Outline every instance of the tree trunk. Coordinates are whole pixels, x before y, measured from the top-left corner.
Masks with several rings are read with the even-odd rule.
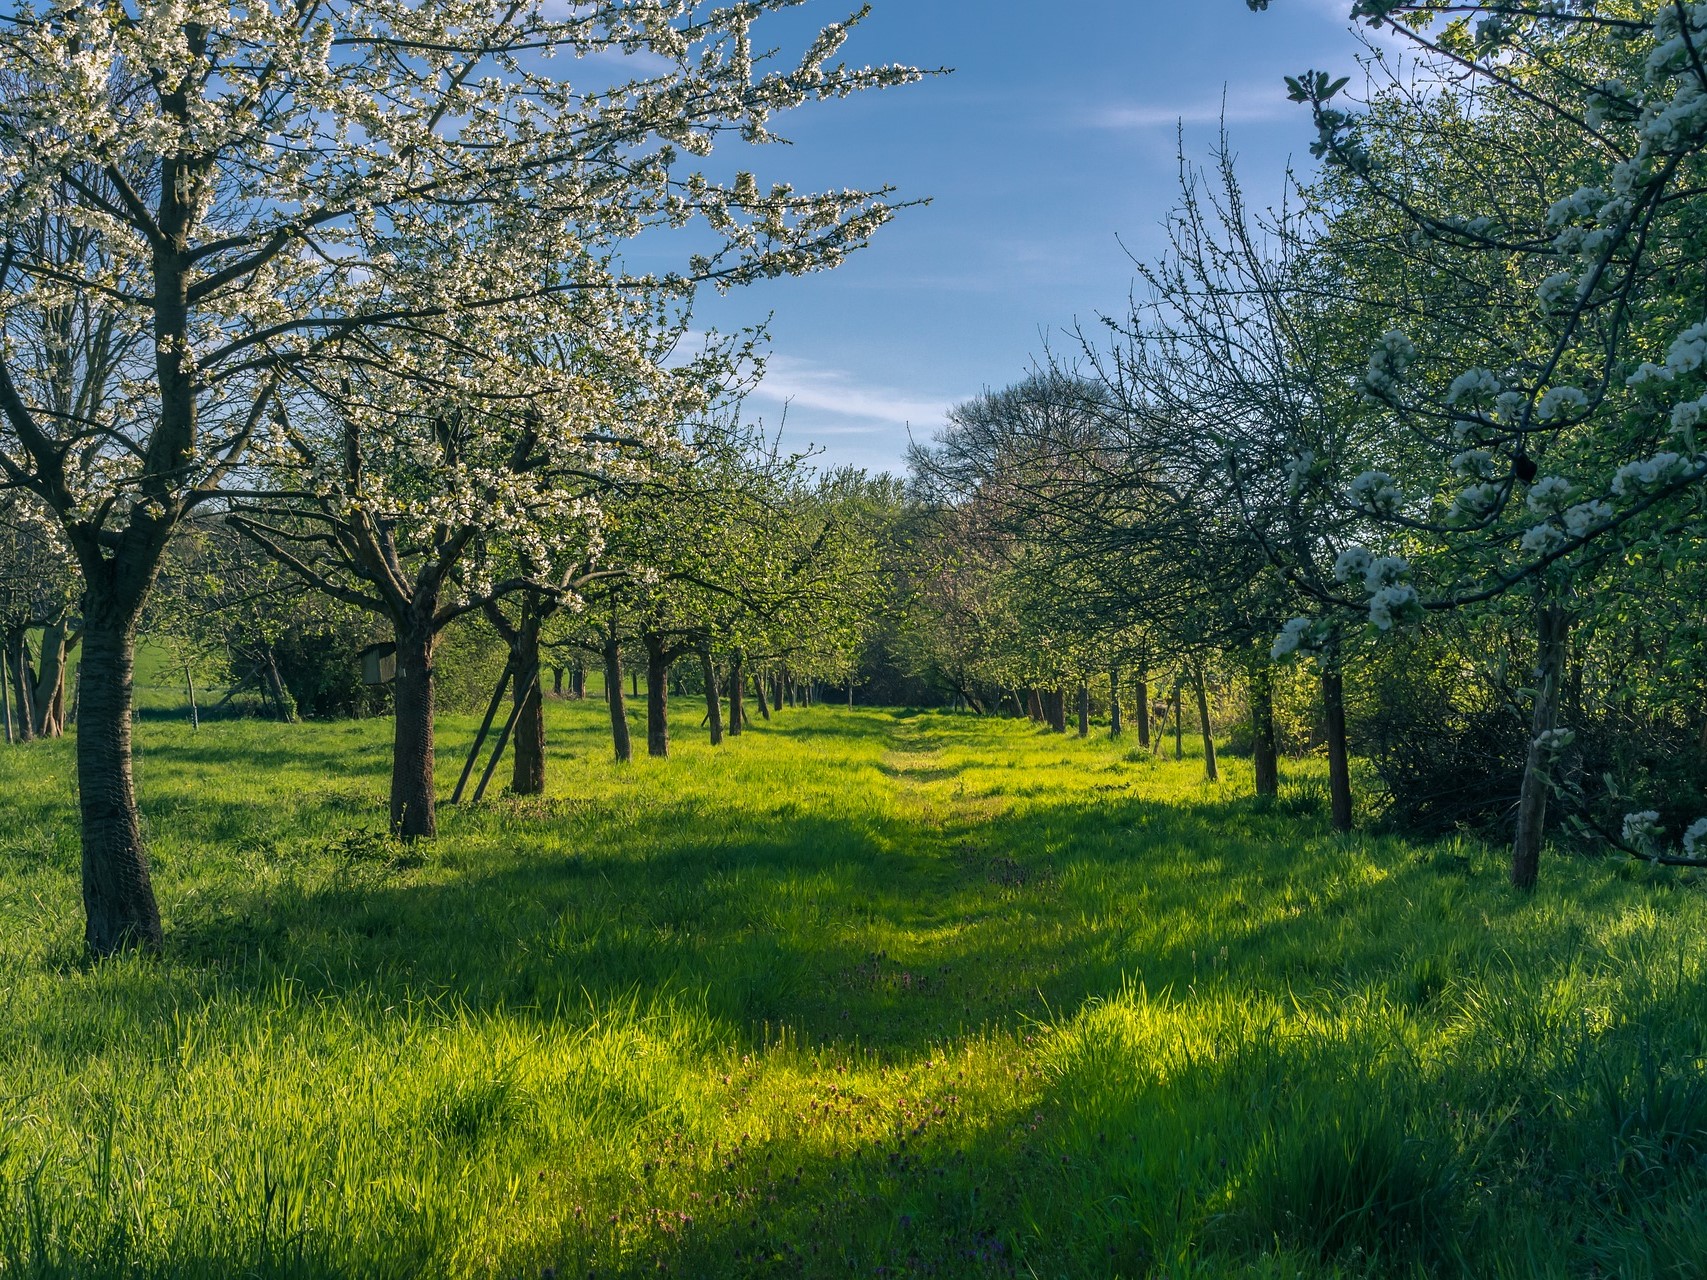
[[[1088,682],[1081,681],[1078,689],[1077,706],[1077,729],[1078,737],[1082,739],[1088,738],[1090,713],[1090,696]]]
[[[788,708],[792,709],[797,706],[797,701],[795,684],[790,674],[785,668],[781,678]]]
[[[553,680],[553,696],[559,698],[563,696],[563,685],[565,669],[562,665],[552,664]]]
[[[419,610],[412,610],[410,618],[393,622],[396,647],[396,673],[394,681],[394,752],[390,796],[390,828],[393,834],[407,840],[430,839],[436,837],[436,791],[434,765],[435,696],[433,666],[436,640],[429,611],[424,618]],[[268,667],[273,680],[277,677],[269,651]]]
[[[581,659],[577,658],[574,663],[571,675],[571,695],[574,700],[586,700],[586,675],[585,664]]]
[[[733,656],[730,667],[729,696],[729,732],[731,736],[739,736],[744,729],[745,706],[744,702],[745,686],[744,658],[738,653]]]
[[[1200,664],[1193,671],[1195,693],[1200,720],[1200,730],[1204,754],[1206,778],[1213,783],[1219,779],[1204,672]]]
[[[1118,739],[1123,733],[1122,712],[1120,697],[1119,672],[1118,668],[1111,667],[1109,675],[1110,681],[1110,695],[1111,738]]]
[[[82,845],[82,875],[88,951],[98,958],[135,948],[157,949],[163,938],[136,806],[131,758],[131,728],[134,664],[134,624],[131,619],[103,617],[100,609],[87,608],[82,662],[84,677],[77,742],[77,767]]]
[[[771,715],[766,690],[767,677],[761,672],[754,679],[754,691],[763,720],[769,722]]]
[[[1151,714],[1147,668],[1141,665],[1135,692],[1135,706],[1140,747],[1148,749],[1151,744]]]
[[[32,698],[34,713],[33,732],[40,738],[60,738],[63,732],[63,691],[67,650],[67,629],[63,621],[44,626]]]
[[[647,747],[649,757],[666,759],[669,755],[668,700],[669,656],[662,638],[654,635],[648,635],[642,638],[647,651]]]
[[[199,731],[199,712],[191,664],[186,660],[185,667],[186,685],[192,730]]]
[[[1353,807],[1350,783],[1342,671],[1337,660],[1337,654],[1330,651],[1329,664],[1324,668],[1321,678],[1329,759],[1332,824],[1335,831],[1350,832],[1353,824]]]
[[[1067,707],[1064,688],[1056,687],[1050,694],[1051,729],[1055,732],[1064,735],[1067,731]]]
[[[297,717],[294,701],[283,681],[278,669],[273,648],[269,643],[266,647],[266,667],[265,676],[281,720],[286,723],[294,723]],[[434,641],[429,640],[429,651]]]
[[[31,665],[26,632],[20,628],[13,631],[7,638],[7,644],[13,697],[18,710],[18,742],[31,742],[34,738],[34,712],[32,694]]]
[[[1540,852],[1544,835],[1552,763],[1556,752],[1546,738],[1557,725],[1561,683],[1565,665],[1570,620],[1564,608],[1554,601],[1539,606],[1537,624],[1538,653],[1535,669],[1535,696],[1531,736],[1521,788],[1510,880],[1517,889],[1532,890],[1537,884]]]
[[[615,759],[619,763],[629,763],[632,759],[632,746],[626,712],[620,642],[613,632],[606,635],[603,652],[604,672]]]
[[[715,666],[708,651],[702,651],[700,655],[707,703],[707,722],[709,726],[710,741],[713,746],[721,745],[723,738],[722,712]]]
[[[1176,677],[1172,697],[1172,714],[1174,725],[1174,730],[1176,753],[1176,761],[1183,761],[1183,726],[1182,703],[1182,682]]]
[[[1278,752],[1273,703],[1273,666],[1259,653],[1252,673],[1251,700],[1253,739],[1253,765],[1255,792],[1259,797],[1276,797],[1279,788]]]
[[[1035,723],[1042,723],[1046,720],[1042,701],[1038,691],[1034,688],[1027,690],[1027,715]]]
[[[523,605],[519,627],[512,633],[511,660],[515,681],[512,694],[516,717],[513,734],[511,791],[516,795],[535,796],[544,794],[546,786],[546,740],[541,673],[540,637],[543,621],[534,600],[526,600]]]
[[[9,676],[10,663],[3,644],[0,644],[0,716],[3,716],[5,741],[8,746],[15,742]]]

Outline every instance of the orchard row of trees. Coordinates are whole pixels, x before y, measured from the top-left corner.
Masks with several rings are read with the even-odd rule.
[[[77,759],[87,946],[96,955],[159,944],[161,931],[130,771],[133,677],[138,627],[174,606],[159,595],[163,573],[215,575],[240,611],[243,581],[222,581],[240,539],[278,573],[388,632],[396,672],[392,828],[411,839],[434,833],[433,717],[439,643],[456,622],[482,614],[507,640],[523,755],[535,745],[538,647],[557,626],[592,628],[609,665],[626,644],[819,671],[834,668],[859,591],[842,583],[861,538],[840,495],[803,486],[795,468],[721,426],[760,365],[755,336],[694,338],[688,319],[696,290],[833,268],[895,214],[888,189],[800,191],[742,168],[728,147],[759,148],[789,109],[917,80],[918,70],[838,62],[856,17],[824,27],[791,54],[771,42],[772,18],[796,0],[755,0],[714,8],[691,3],[315,0],[173,3],[0,2],[0,469],[11,702],[32,729],[53,730],[64,702],[50,652],[24,655],[19,631],[75,622]]]
[[[1207,170],[1188,166],[1166,253],[1144,265],[1130,312],[1080,334],[1028,381],[961,406],[934,444],[915,450],[914,473],[935,504],[946,569],[931,580],[943,677],[988,703],[1018,687],[1075,688],[1130,673],[1141,709],[1158,671],[1200,705],[1212,671],[1242,689],[1259,791],[1277,789],[1275,688],[1295,697],[1297,680],[1274,664],[1308,661],[1318,673],[1319,700],[1306,736],[1327,749],[1336,823],[1352,822],[1347,715],[1394,819],[1419,827],[1504,824],[1513,844],[1512,880],[1533,887],[1550,810],[1579,836],[1666,864],[1707,865],[1707,444],[1707,198],[1707,7],[1668,0],[1539,3],[1359,0],[1347,13],[1384,32],[1367,50],[1362,104],[1343,106],[1349,80],[1313,71],[1289,81],[1293,99],[1313,113],[1320,170],[1275,208],[1249,208],[1226,144]]]

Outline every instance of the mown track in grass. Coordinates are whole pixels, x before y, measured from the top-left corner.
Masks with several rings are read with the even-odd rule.
[[[1534,900],[1507,891],[1497,850],[1329,834],[1305,765],[1276,806],[1259,807],[1236,760],[1221,787],[1203,785],[1198,762],[1153,761],[1126,744],[1056,738],[1023,723],[897,712],[793,711],[712,752],[683,713],[675,759],[610,765],[598,707],[553,705],[552,794],[448,814],[441,843],[415,851],[382,840],[386,724],[142,726],[139,773],[171,939],[166,956],[89,969],[79,961],[67,747],[46,742],[0,756],[0,1276],[149,1276],[930,1275],[1686,1275],[1707,1253],[1707,1098],[1702,977],[1707,917],[1694,882],[1562,860]],[[443,747],[453,757],[473,726],[451,721]]]

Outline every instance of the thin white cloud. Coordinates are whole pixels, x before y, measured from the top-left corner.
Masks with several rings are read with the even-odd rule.
[[[1094,127],[1112,130],[1144,130],[1189,125],[1215,124],[1224,120],[1229,123],[1275,120],[1298,114],[1300,107],[1288,100],[1284,86],[1277,81],[1273,86],[1249,87],[1230,91],[1223,97],[1164,103],[1109,104],[1091,113],[1089,123]]]
[[[951,403],[899,389],[863,383],[842,370],[825,367],[794,357],[772,356],[768,362],[764,379],[754,393],[755,398],[815,415],[826,414],[885,427],[940,423]]]

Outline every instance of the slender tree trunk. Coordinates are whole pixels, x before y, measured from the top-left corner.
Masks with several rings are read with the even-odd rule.
[[[740,653],[736,653],[731,660],[729,683],[729,732],[731,736],[739,736],[744,730],[745,707],[744,703],[745,685],[744,659]]]
[[[1530,891],[1536,886],[1551,782],[1549,774],[1556,752],[1546,739],[1557,724],[1561,684],[1565,666],[1570,621],[1566,610],[1555,601],[1539,606],[1537,622],[1538,651],[1534,675],[1536,692],[1531,735],[1520,794],[1511,873],[1513,887]]]
[[[586,676],[585,663],[578,658],[574,661],[571,677],[572,681],[571,695],[574,700],[584,701],[586,697]]]
[[[511,661],[515,679],[512,695],[516,717],[513,733],[511,790],[515,795],[532,796],[544,794],[546,786],[546,741],[541,674],[540,638],[543,621],[533,599],[523,603],[520,624],[513,633]]]
[[[1119,668],[1111,667],[1109,675],[1111,699],[1110,700],[1111,738],[1118,739],[1123,733],[1122,710],[1120,696]]]
[[[1183,761],[1183,725],[1182,702],[1182,682],[1176,677],[1172,695],[1172,714],[1174,725],[1174,730],[1176,754],[1176,761]]]
[[[191,723],[193,731],[199,731],[199,711],[191,664],[186,660],[184,665]]]
[[[134,948],[157,949],[162,942],[162,930],[137,812],[131,758],[131,727],[134,669],[134,618],[107,616],[86,597],[83,667],[87,686],[82,693],[76,751],[82,843],[82,873],[87,945],[92,955],[103,957]]]
[[[269,688],[278,710],[280,719],[286,723],[294,723],[296,719],[296,710],[294,701],[283,681],[277,666],[275,653],[270,643],[265,647],[266,661],[266,669],[265,674]]]
[[[15,743],[9,675],[10,663],[4,645],[0,643],[0,715],[3,715],[5,740],[7,746]]]
[[[793,709],[797,706],[797,692],[794,681],[790,673],[785,668],[781,677],[788,708]]]
[[[1081,681],[1078,689],[1077,704],[1077,729],[1078,737],[1082,739],[1088,738],[1090,713],[1090,696],[1088,682]]]
[[[34,711],[31,690],[32,685],[30,657],[26,632],[20,627],[9,636],[7,645],[11,670],[12,689],[18,712],[18,741],[29,742],[34,740]]]
[[[560,699],[563,695],[563,686],[565,671],[562,665],[552,664],[553,682],[553,696]]]
[[[431,622],[431,611],[412,610],[407,618],[394,622],[397,667],[394,682],[394,750],[390,797],[390,827],[393,834],[407,840],[430,839],[436,837],[435,726],[434,662],[436,638]],[[268,668],[276,676],[269,652]]]
[[[1140,666],[1135,693],[1135,708],[1140,746],[1147,749],[1151,746],[1151,714],[1148,675],[1146,666]]]
[[[619,639],[613,631],[606,634],[603,650],[603,661],[609,714],[612,731],[614,756],[618,763],[629,763],[632,759],[632,746],[626,710],[623,683],[622,657]]]
[[[1350,782],[1343,681],[1343,674],[1335,652],[1330,650],[1328,663],[1321,676],[1329,762],[1332,824],[1335,831],[1348,832],[1352,830],[1354,814]]]
[[[38,666],[32,696],[34,715],[33,731],[38,738],[61,738],[63,730],[63,690],[67,649],[67,629],[62,620],[43,628]]]
[[[1255,793],[1262,797],[1278,796],[1279,782],[1278,752],[1273,703],[1273,666],[1259,653],[1256,657],[1251,682],[1251,700],[1253,739],[1253,765]]]
[[[1042,702],[1038,690],[1033,688],[1027,690],[1027,715],[1035,723],[1043,723],[1046,719]]]
[[[767,722],[772,718],[766,691],[767,676],[760,672],[754,678],[754,691],[758,704],[762,719]]]
[[[1194,668],[1193,675],[1205,764],[1206,778],[1212,782],[1218,781],[1219,777],[1204,673],[1201,664]]]
[[[1050,695],[1051,726],[1054,732],[1064,735],[1067,731],[1067,707],[1064,688],[1056,687]]]
[[[701,661],[707,705],[707,722],[709,726],[710,741],[713,746],[722,745],[723,735],[722,711],[715,665],[708,651],[701,651]]]

